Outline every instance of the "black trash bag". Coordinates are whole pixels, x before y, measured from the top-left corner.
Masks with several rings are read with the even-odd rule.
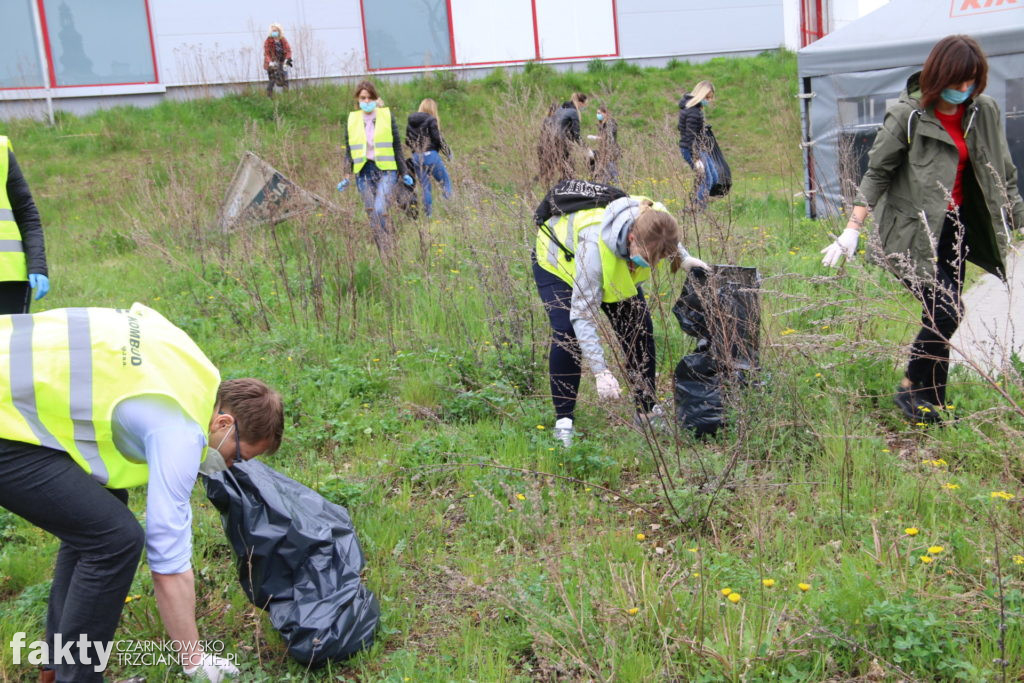
[[[710,270],[694,269],[687,276],[682,293],[673,307],[673,311],[683,331],[698,339],[697,352],[684,357],[676,367],[674,388],[675,416],[679,427],[692,430],[699,437],[714,435],[724,423],[725,392],[748,386],[749,374],[757,370],[759,348],[760,302],[758,294],[760,277],[756,269],[736,266],[714,266]]]
[[[410,218],[416,220],[419,216],[419,210],[418,199],[415,188],[415,180],[412,186],[406,185],[400,177],[394,191],[394,199],[396,206],[406,214]]]
[[[320,667],[328,661],[342,660],[372,645],[381,612],[375,596],[364,585],[360,576],[365,561],[347,510],[257,460],[249,460],[205,478],[207,497],[221,513],[224,529],[235,556],[241,585],[251,603],[269,613],[271,623],[284,639],[289,655],[308,667]]]
[[[731,189],[732,182],[731,175],[731,170],[726,160],[719,144],[710,126],[705,129],[709,144],[709,155],[716,168],[717,174],[717,180],[709,189],[709,196],[714,197],[723,197],[727,195]]]
[[[722,390],[717,378],[717,370],[710,354],[706,352],[697,352],[686,356],[678,363],[674,375],[674,390],[676,423],[682,428],[692,430],[697,437],[713,436],[723,423],[723,407]]]
[[[683,331],[688,335],[708,341],[713,356],[718,363],[735,370],[754,370],[757,366],[759,347],[760,315],[760,276],[756,268],[726,265],[717,265],[708,270],[695,268],[687,275],[682,292],[672,309]]]

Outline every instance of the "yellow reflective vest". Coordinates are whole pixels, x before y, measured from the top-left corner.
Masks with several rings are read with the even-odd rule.
[[[9,168],[9,152],[12,148],[7,137],[0,135],[0,281],[28,281],[27,264],[21,234],[15,219],[11,203],[6,190]]]
[[[137,303],[129,309],[85,308],[54,309],[41,313],[0,316],[0,437],[65,451],[98,482],[110,488],[124,488],[146,484],[149,472],[146,463],[128,459],[114,448],[111,422],[115,407],[124,399],[147,394],[164,395],[174,399],[207,436],[220,382],[219,372],[187,335],[154,310]]]
[[[392,121],[390,109],[386,107],[377,107],[373,141],[375,152],[375,164],[382,170],[397,170],[392,132]],[[367,161],[366,155],[367,143],[364,122],[364,116],[362,110],[358,110],[349,113],[347,125],[349,150],[353,163],[353,173],[358,174]]]
[[[605,208],[594,208],[553,217],[538,230],[535,247],[537,260],[539,265],[572,286],[575,281],[576,265],[575,254],[579,240],[578,235],[583,229],[602,223]],[[597,241],[602,265],[602,302],[613,303],[635,297],[638,292],[637,285],[651,277],[651,268],[637,267],[631,271],[627,260],[615,254],[599,236]],[[660,203],[655,203],[653,209],[667,212],[666,208]],[[555,237],[562,247],[552,239],[551,234]]]

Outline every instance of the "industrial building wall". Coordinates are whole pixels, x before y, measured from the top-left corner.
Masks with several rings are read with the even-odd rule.
[[[629,58],[714,55],[741,52],[755,52],[782,47],[785,41],[783,0],[617,0],[618,24],[620,55]]]
[[[662,63],[672,58],[703,58],[726,54],[747,54],[780,47],[784,41],[784,0],[451,0],[102,0],[0,0],[0,15],[8,19],[12,58],[0,66],[0,118],[49,115],[57,108],[83,114],[96,108],[126,104],[150,105],[166,97],[194,97],[198,86],[205,95],[233,90],[236,85],[264,81],[262,47],[271,21],[281,23],[294,51],[291,79],[334,79],[369,73],[381,75],[411,73],[427,68],[480,69],[502,64],[520,64],[534,60],[580,64],[596,58]]]
[[[293,46],[297,77],[317,78],[362,73],[364,64],[362,21],[359,0],[218,0],[149,0],[160,81],[166,86],[243,82],[265,79],[262,50],[270,22],[282,23],[285,36]]]

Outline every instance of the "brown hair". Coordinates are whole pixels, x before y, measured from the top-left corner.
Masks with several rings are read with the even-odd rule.
[[[647,261],[653,266],[663,259],[669,257],[671,272],[676,273],[682,264],[678,253],[679,235],[679,227],[675,218],[669,213],[653,209],[653,203],[649,200],[644,200],[641,204],[641,212],[633,223],[632,232],[635,242]]]
[[[942,90],[951,86],[956,86],[968,80],[974,80],[973,98],[981,94],[986,87],[988,67],[986,57],[977,42],[968,35],[950,35],[939,41],[932,49],[923,66],[920,78],[922,108],[931,108],[940,98]]]
[[[587,94],[579,92],[574,92],[571,97],[571,100],[576,107],[578,108],[583,105],[585,105],[588,99]]]
[[[372,100],[377,100],[379,97],[378,93],[374,85],[369,80],[363,80],[356,85],[353,97],[358,100],[359,95],[362,90],[367,90]]]
[[[418,111],[422,113],[426,113],[434,117],[437,122],[439,129],[440,127],[440,122],[437,105],[436,101],[430,98],[424,98],[419,105]]]
[[[283,408],[281,396],[262,381],[253,377],[222,381],[217,391],[217,409],[234,417],[240,439],[250,444],[258,444],[269,440],[270,446],[266,452],[271,455],[278,449],[281,443],[284,423]]]
[[[608,109],[606,105],[603,104],[598,106],[597,111],[603,113],[607,114],[609,113]]]

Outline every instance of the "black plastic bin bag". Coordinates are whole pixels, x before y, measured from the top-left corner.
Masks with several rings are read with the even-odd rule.
[[[713,435],[724,424],[726,397],[733,391],[747,386],[749,377],[758,368],[760,317],[760,276],[755,268],[735,266],[713,266],[710,271],[695,268],[687,276],[682,293],[673,307],[673,312],[685,333],[698,339],[697,352],[684,357],[677,366],[674,378],[675,417],[679,427],[692,430],[697,436]]]
[[[229,469],[205,477],[207,497],[220,512],[225,532],[235,556],[240,584],[252,604],[267,611],[272,624],[285,640],[288,653],[306,666],[317,667],[331,661],[342,660],[371,645],[380,615],[378,601],[360,579],[365,560],[347,510],[257,460],[239,462]]]
[[[722,391],[711,356],[706,351],[686,355],[677,365],[674,376],[675,413],[677,423],[680,427],[692,430],[697,437],[714,435],[723,423],[723,408]]]

